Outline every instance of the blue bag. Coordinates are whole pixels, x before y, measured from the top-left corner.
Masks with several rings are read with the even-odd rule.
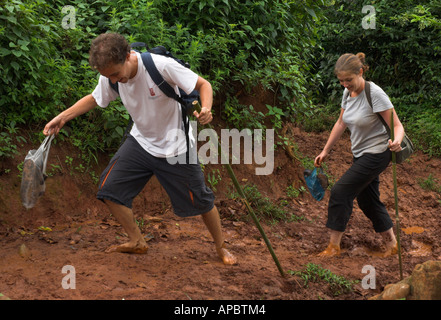
[[[320,172],[317,172],[317,168],[314,168],[312,171],[308,169],[304,170],[304,175],[307,186],[311,194],[317,201],[321,201],[323,198],[328,184],[327,179],[323,172],[324,171],[320,168]]]

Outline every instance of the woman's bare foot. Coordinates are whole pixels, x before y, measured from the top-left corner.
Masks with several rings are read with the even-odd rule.
[[[148,251],[148,247],[146,243],[140,243],[138,242],[134,244],[134,243],[129,242],[124,244],[118,245],[114,245],[108,248],[105,252],[108,253],[118,252],[125,253],[144,254]]]
[[[330,243],[326,249],[317,255],[320,257],[331,257],[340,255],[341,250],[339,246],[334,244]]]
[[[331,257],[340,255],[341,252],[340,245],[343,234],[343,232],[334,230],[330,230],[330,238],[328,247],[322,252],[317,255],[320,257]]]
[[[221,248],[216,248],[216,250],[219,256],[222,260],[225,265],[233,265],[237,263],[237,260],[235,256],[227,250],[224,243]]]
[[[383,257],[387,257],[398,253],[398,243],[394,234],[394,232],[392,228],[390,228],[390,229],[384,232],[380,233],[383,239],[386,249],[383,255]]]
[[[382,257],[388,257],[394,255],[398,253],[398,244],[396,241],[395,244],[391,245],[386,245],[386,249],[384,253],[383,252]]]

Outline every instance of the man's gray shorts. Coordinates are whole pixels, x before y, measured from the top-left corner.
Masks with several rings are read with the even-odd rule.
[[[214,195],[211,189],[206,186],[204,176],[199,164],[170,164],[166,158],[158,158],[153,156],[146,152],[132,136],[128,135],[126,140],[111,160],[107,167],[102,174],[100,178],[99,190],[96,197],[101,200],[109,200],[127,207],[132,208],[133,199],[141,192],[146,184],[154,174],[169,196],[174,210],[175,214],[181,217],[186,217],[199,215],[210,211],[214,206]]]

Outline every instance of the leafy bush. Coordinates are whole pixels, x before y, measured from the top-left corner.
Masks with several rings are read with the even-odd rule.
[[[66,15],[64,0],[0,0],[0,73],[0,126],[4,132],[0,137],[0,145],[5,146],[18,134],[4,131],[12,126],[25,126],[39,133],[47,121],[85,95],[91,92],[96,84],[97,74],[88,66],[88,52],[91,40],[100,33],[112,31],[125,35],[130,42],[143,41],[152,46],[163,45],[191,64],[193,69],[211,82],[216,95],[221,95],[226,105],[221,116],[231,125],[258,127],[263,116],[247,106],[241,106],[235,95],[240,90],[259,86],[275,92],[280,101],[267,108],[281,112],[264,114],[280,124],[280,114],[285,119],[294,119],[320,130],[328,128],[335,116],[330,106],[338,106],[342,89],[333,74],[334,63],[342,51],[366,53],[371,68],[368,77],[384,88],[391,98],[405,124],[406,128],[422,149],[432,155],[440,155],[439,123],[436,110],[441,93],[437,88],[441,82],[441,62],[438,58],[441,52],[441,6],[437,0],[424,0],[415,5],[412,1],[377,1],[370,3],[376,9],[376,29],[363,29],[361,23],[366,14],[361,10],[366,3],[362,1],[332,1],[333,5],[327,5],[327,0],[307,0],[300,2],[258,0],[176,0],[172,1],[160,0],[98,0],[91,2],[73,0],[68,3],[75,11],[75,27],[65,29],[61,24]],[[101,150],[116,148],[121,138],[127,116],[120,103],[115,102],[110,109],[95,111],[68,124],[63,133],[89,156]],[[324,124],[319,121],[323,114],[328,115]]]
[[[441,157],[441,110],[436,109],[434,110],[424,110],[420,114],[413,116],[413,121],[408,123],[407,124],[406,129],[416,134],[411,139],[414,140],[418,143],[417,147],[426,153],[431,156]]]
[[[240,104],[237,98],[233,96],[234,97],[228,97],[224,109],[223,114],[227,121],[231,124],[233,128],[237,128],[238,130],[247,129],[253,130],[254,129],[263,129],[264,125],[264,120],[265,116],[262,112],[256,111],[252,105],[244,105]]]
[[[47,110],[35,108],[39,99],[43,98],[42,93],[43,85],[46,74],[41,72],[45,65],[45,61],[56,53],[52,43],[55,36],[56,24],[50,18],[43,20],[44,16],[52,17],[51,7],[40,1],[32,1],[26,5],[19,1],[6,1],[5,5],[0,6],[0,71],[2,75],[0,82],[0,107],[7,122],[11,121],[10,117],[16,117],[18,106],[24,119],[40,118],[48,114],[41,115],[40,111],[46,114]]]

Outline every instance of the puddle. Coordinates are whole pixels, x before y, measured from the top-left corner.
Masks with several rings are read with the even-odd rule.
[[[428,245],[424,243],[418,241],[412,240],[412,249],[408,253],[414,256],[425,256],[430,255],[432,250],[430,245]]]
[[[413,233],[415,233],[419,234],[423,232],[424,232],[424,228],[420,227],[415,227],[417,226],[413,227],[403,228],[402,230],[405,234],[409,235]]]
[[[385,252],[373,250],[369,248],[362,246],[360,247],[356,247],[350,252],[355,255],[365,256],[366,255],[373,257],[378,257],[383,258],[388,256]]]
[[[414,256],[428,256],[432,254],[432,246],[420,241],[412,240],[412,244],[411,244],[410,248],[404,248],[410,250],[405,250],[401,248],[401,253],[408,254]],[[351,249],[351,254],[357,256],[366,256],[384,258],[390,256],[388,253],[378,250],[374,250],[370,248],[363,246],[358,246]],[[405,228],[400,229],[407,235],[416,234],[422,234],[425,230],[424,228],[416,226]]]
[[[432,250],[431,246],[422,242],[414,240],[412,240],[412,249],[408,252],[410,255],[417,256],[425,256],[430,255]],[[420,234],[424,232],[424,228],[415,226],[413,227],[403,228],[402,230],[405,234],[409,235],[414,233],[416,234]]]
[[[384,257],[386,256],[385,252],[377,251],[367,248],[364,248],[365,253],[369,255],[369,256],[376,257]]]
[[[432,253],[432,249],[430,245],[417,241],[412,240],[412,248],[406,253],[413,256],[428,256]],[[365,247],[358,247],[352,250],[352,254],[362,256],[367,255],[371,257],[374,257],[383,258],[390,256],[384,252],[380,251],[373,250],[369,248]],[[403,253],[403,248],[402,251]]]

